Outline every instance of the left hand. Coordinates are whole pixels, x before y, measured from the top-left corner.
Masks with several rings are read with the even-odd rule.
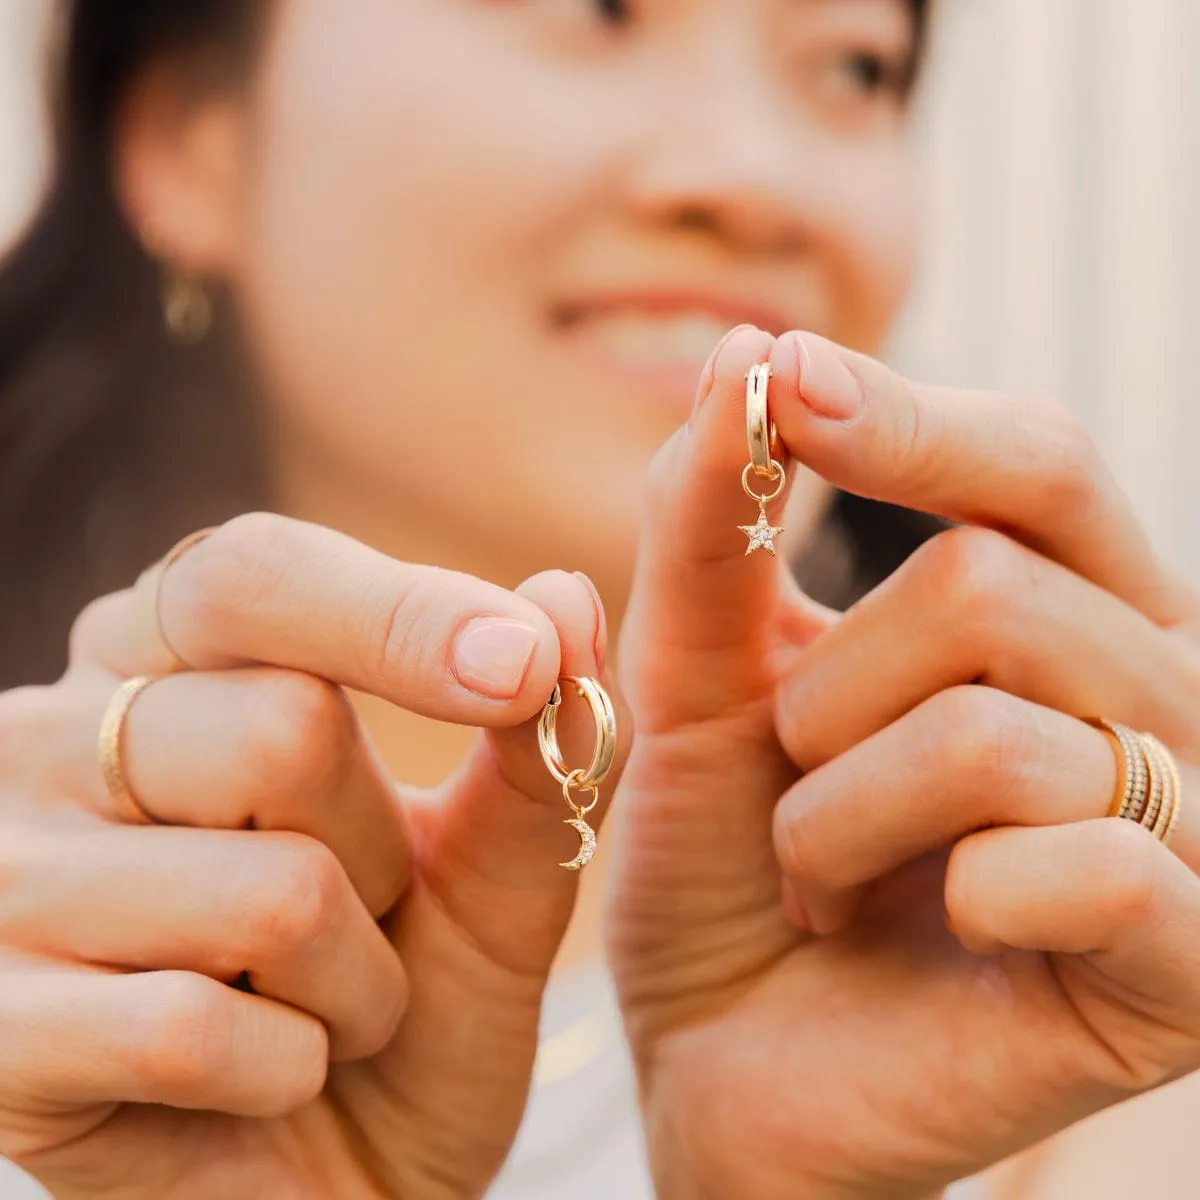
[[[650,514],[621,655],[639,734],[619,804],[625,836],[611,929],[613,956],[642,1086],[650,1151],[663,1197],[923,1196],[1121,1099],[1200,1066],[1200,879],[1200,656],[1200,594],[1161,563],[1078,421],[1057,407],[918,386],[819,338],[740,330],[720,347],[689,429],[665,448],[655,467]],[[737,480],[745,460],[744,373],[770,354],[772,415],[789,453],[838,486],[963,522],[930,542],[843,617],[800,596],[781,560],[747,559],[739,526],[755,518]],[[1155,733],[1180,757],[1183,814],[1170,851],[1132,823],[1104,819],[1117,776],[1109,741],[1078,718],[1100,714]],[[840,398],[859,402],[857,416],[831,420],[816,411]]]

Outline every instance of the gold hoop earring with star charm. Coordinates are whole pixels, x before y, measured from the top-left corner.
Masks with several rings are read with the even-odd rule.
[[[615,711],[611,699],[596,679],[566,676],[556,686],[539,719],[538,738],[543,760],[551,774],[562,786],[564,800],[575,815],[565,820],[580,836],[580,849],[575,858],[558,864],[567,870],[578,871],[590,863],[597,850],[596,833],[585,818],[599,804],[599,786],[611,771],[615,759],[617,744]],[[565,762],[557,740],[557,718],[564,700],[563,683],[572,684],[578,696],[588,704],[596,727],[596,735],[592,760],[586,768],[571,770]],[[574,795],[578,792],[590,797],[586,804],[577,803]]]
[[[767,505],[781,495],[786,485],[786,473],[782,463],[772,454],[777,438],[776,430],[769,418],[768,391],[772,372],[769,364],[763,363],[752,368],[747,377],[746,407],[747,431],[750,459],[742,474],[742,485],[747,495],[759,504],[759,517],[754,525],[738,526],[749,539],[746,556],[762,549],[775,556],[775,540],[785,528],[772,526],[767,514]],[[771,489],[763,492],[753,490],[752,476],[767,482]]]

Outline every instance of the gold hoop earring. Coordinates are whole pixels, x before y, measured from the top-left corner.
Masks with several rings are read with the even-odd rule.
[[[599,804],[599,786],[610,772],[615,760],[617,745],[616,717],[612,701],[603,687],[595,679],[566,676],[556,686],[539,719],[538,740],[543,759],[552,776],[562,785],[564,800],[575,816],[564,821],[581,836],[580,850],[574,859],[558,864],[567,870],[578,871],[590,863],[597,850],[596,833],[584,818]],[[557,740],[557,718],[564,699],[562,683],[572,684],[578,696],[588,704],[596,727],[596,736],[592,759],[587,768],[571,770],[565,762]],[[576,802],[573,792],[582,792],[590,796],[589,802],[582,805]]]
[[[213,301],[204,285],[198,277],[169,267],[162,285],[162,305],[164,326],[173,343],[182,346],[196,346],[207,337],[212,327],[214,314]]]
[[[742,486],[747,495],[759,504],[759,517],[754,525],[738,527],[748,538],[747,556],[761,549],[775,556],[775,538],[784,532],[784,527],[772,527],[767,515],[767,505],[781,494],[786,486],[786,475],[783,465],[774,455],[777,439],[776,428],[769,418],[768,392],[772,371],[769,364],[764,363],[752,368],[747,377],[746,406],[747,432],[750,461],[742,473]],[[773,485],[768,492],[756,492],[751,485],[751,473]]]

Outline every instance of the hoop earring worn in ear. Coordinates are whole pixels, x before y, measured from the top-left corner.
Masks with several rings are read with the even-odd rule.
[[[614,763],[617,745],[615,712],[610,697],[596,679],[566,676],[557,685],[539,720],[538,736],[541,753],[551,775],[562,785],[564,799],[575,815],[563,822],[580,834],[581,846],[576,858],[558,864],[568,870],[579,871],[591,861],[597,851],[596,832],[584,819],[599,803],[599,784],[607,777]],[[558,744],[556,728],[559,709],[563,702],[562,682],[573,684],[576,692],[589,705],[596,728],[596,737],[592,760],[586,768],[571,770],[566,766]],[[583,792],[591,797],[584,806],[576,802],[572,792]]]
[[[194,346],[203,341],[211,330],[214,316],[213,301],[203,283],[195,276],[168,266],[162,285],[162,305],[164,325],[170,339],[178,346]]]
[[[768,389],[772,372],[770,365],[764,363],[752,368],[747,377],[746,410],[750,461],[742,473],[742,485],[748,496],[759,504],[759,519],[753,526],[739,526],[749,539],[746,556],[762,549],[775,556],[775,538],[784,532],[784,527],[772,527],[767,515],[767,505],[782,493],[786,485],[786,474],[783,466],[772,454],[777,439],[774,425],[770,422],[768,408]],[[756,492],[751,485],[751,473],[775,486],[766,492]]]

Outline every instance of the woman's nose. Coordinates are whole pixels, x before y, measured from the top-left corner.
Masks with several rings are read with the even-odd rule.
[[[703,228],[747,251],[785,253],[803,242],[816,212],[803,149],[807,138],[797,105],[754,61],[732,62],[728,59],[711,67],[677,71],[671,80],[659,80],[655,102],[647,105],[640,120],[639,145],[628,180],[628,200],[639,215],[659,223]]]

